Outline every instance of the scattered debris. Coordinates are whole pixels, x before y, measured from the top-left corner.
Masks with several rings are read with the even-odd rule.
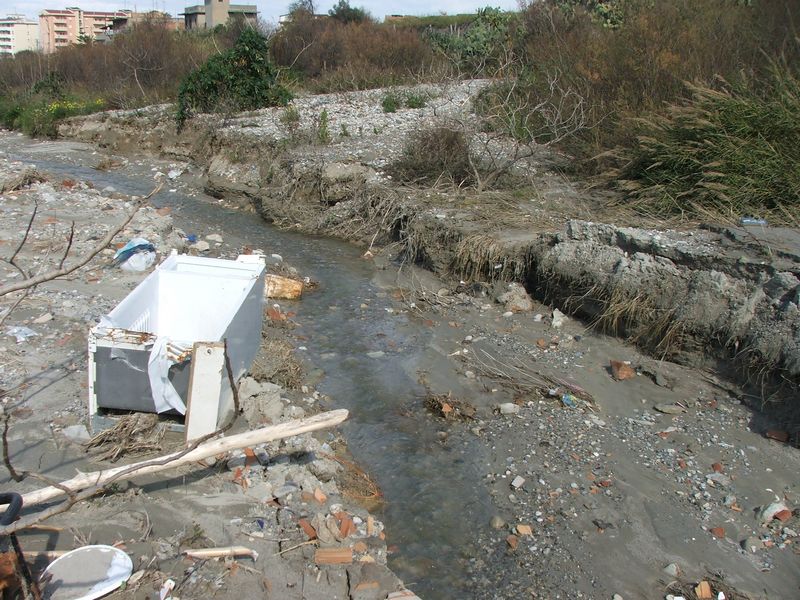
[[[452,395],[452,391],[445,394],[438,395],[429,393],[424,400],[425,407],[434,414],[446,420],[461,421],[469,421],[475,419],[476,410],[471,404],[465,401],[456,399]]]
[[[636,378],[636,373],[629,363],[623,361],[611,360],[610,363],[612,374],[615,380],[620,381]]]

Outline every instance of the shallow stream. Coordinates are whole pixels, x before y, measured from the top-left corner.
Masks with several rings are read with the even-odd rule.
[[[434,330],[398,311],[387,291],[374,283],[376,271],[371,262],[363,260],[359,249],[343,242],[282,231],[266,224],[255,214],[229,209],[201,192],[199,186],[178,185],[170,192],[168,183],[152,204],[171,207],[175,225],[200,237],[211,232],[223,234],[226,246],[235,249],[246,245],[280,255],[301,273],[321,282],[320,288],[286,310],[296,311],[298,350],[325,374],[316,388],[332,397],[334,407],[348,408],[352,413],[343,430],[354,459],[374,476],[386,500],[376,516],[386,522],[392,569],[425,600],[459,596],[467,578],[461,549],[466,548],[476,526],[483,526],[491,516],[491,501],[482,479],[483,450],[472,435],[454,435],[448,444],[440,443],[437,424],[425,414],[420,397],[423,391],[418,381],[418,372],[431,369],[425,349],[436,342]],[[103,158],[89,145],[66,142],[39,142],[15,135],[1,134],[9,158],[35,164],[37,168],[60,177],[91,181],[99,190],[111,186],[121,193],[143,196],[153,189],[153,167],[167,173],[170,164],[157,160],[131,160],[127,166],[109,172],[91,168]]]

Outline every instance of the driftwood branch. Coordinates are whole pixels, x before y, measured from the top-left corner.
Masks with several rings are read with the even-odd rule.
[[[14,267],[22,274],[23,278],[27,279],[29,276],[15,261],[17,256],[24,246],[28,238],[34,221],[38,211],[38,202],[36,202],[32,213],[26,228],[26,230],[22,239],[12,255],[8,261]]]
[[[40,504],[64,495],[66,488],[74,493],[69,502],[20,520],[6,527],[0,527],[0,536],[9,534],[67,510],[76,502],[87,499],[112,483],[191,464],[225,452],[335,426],[343,422],[348,417],[348,410],[338,409],[302,419],[295,420],[211,441],[200,438],[197,442],[206,442],[159,458],[101,471],[81,474],[56,486],[51,486],[23,495],[23,506],[30,506]]]
[[[68,275],[84,266],[109,245],[114,238],[128,225],[138,211],[143,205],[145,201],[157,193],[164,184],[159,182],[159,185],[145,197],[137,201],[134,210],[116,227],[111,230],[97,245],[82,258],[72,265],[66,266],[62,266],[58,269],[15,283],[0,287],[0,297],[16,291],[22,290]]]

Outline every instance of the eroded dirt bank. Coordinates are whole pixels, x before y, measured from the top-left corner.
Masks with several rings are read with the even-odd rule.
[[[132,112],[113,112],[74,120],[61,127],[62,135],[100,145],[113,152],[143,151],[192,161],[205,167],[205,191],[259,212],[266,220],[302,231],[336,236],[372,247],[400,242],[390,251],[439,274],[471,283],[519,281],[536,297],[588,321],[602,331],[627,338],[656,356],[689,364],[723,369],[761,402],[796,398],[800,391],[800,233],[777,227],[718,225],[677,230],[652,228],[607,203],[609,198],[581,191],[554,170],[561,159],[544,149],[511,167],[517,188],[479,194],[450,187],[422,188],[396,185],[386,171],[402,151],[405,136],[418,129],[470,119],[470,101],[485,82],[475,81],[449,86],[419,88],[430,98],[425,108],[386,114],[380,109],[381,90],[298,98],[296,120],[286,120],[285,109],[267,109],[223,119],[198,117],[183,135],[176,137],[169,105]],[[319,118],[325,110],[327,143],[320,143]],[[786,419],[798,421],[794,405]],[[490,158],[495,159],[509,148],[498,148]]]

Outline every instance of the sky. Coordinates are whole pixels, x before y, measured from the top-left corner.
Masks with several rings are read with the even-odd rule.
[[[164,11],[176,16],[187,6],[203,3],[203,0],[190,0],[183,2],[172,0],[65,0],[0,0],[0,16],[7,14],[22,14],[35,19],[43,9],[60,9],[70,6],[77,6],[85,10],[111,11],[119,9],[126,9],[143,12],[155,9]],[[427,0],[350,0],[350,5],[364,8],[380,21],[387,14],[423,15],[469,13],[488,5],[510,10],[517,8],[518,0]],[[279,15],[284,14],[291,0],[236,0],[231,3],[256,4],[263,19],[275,23]],[[325,13],[335,4],[337,0],[316,0],[317,12]]]

